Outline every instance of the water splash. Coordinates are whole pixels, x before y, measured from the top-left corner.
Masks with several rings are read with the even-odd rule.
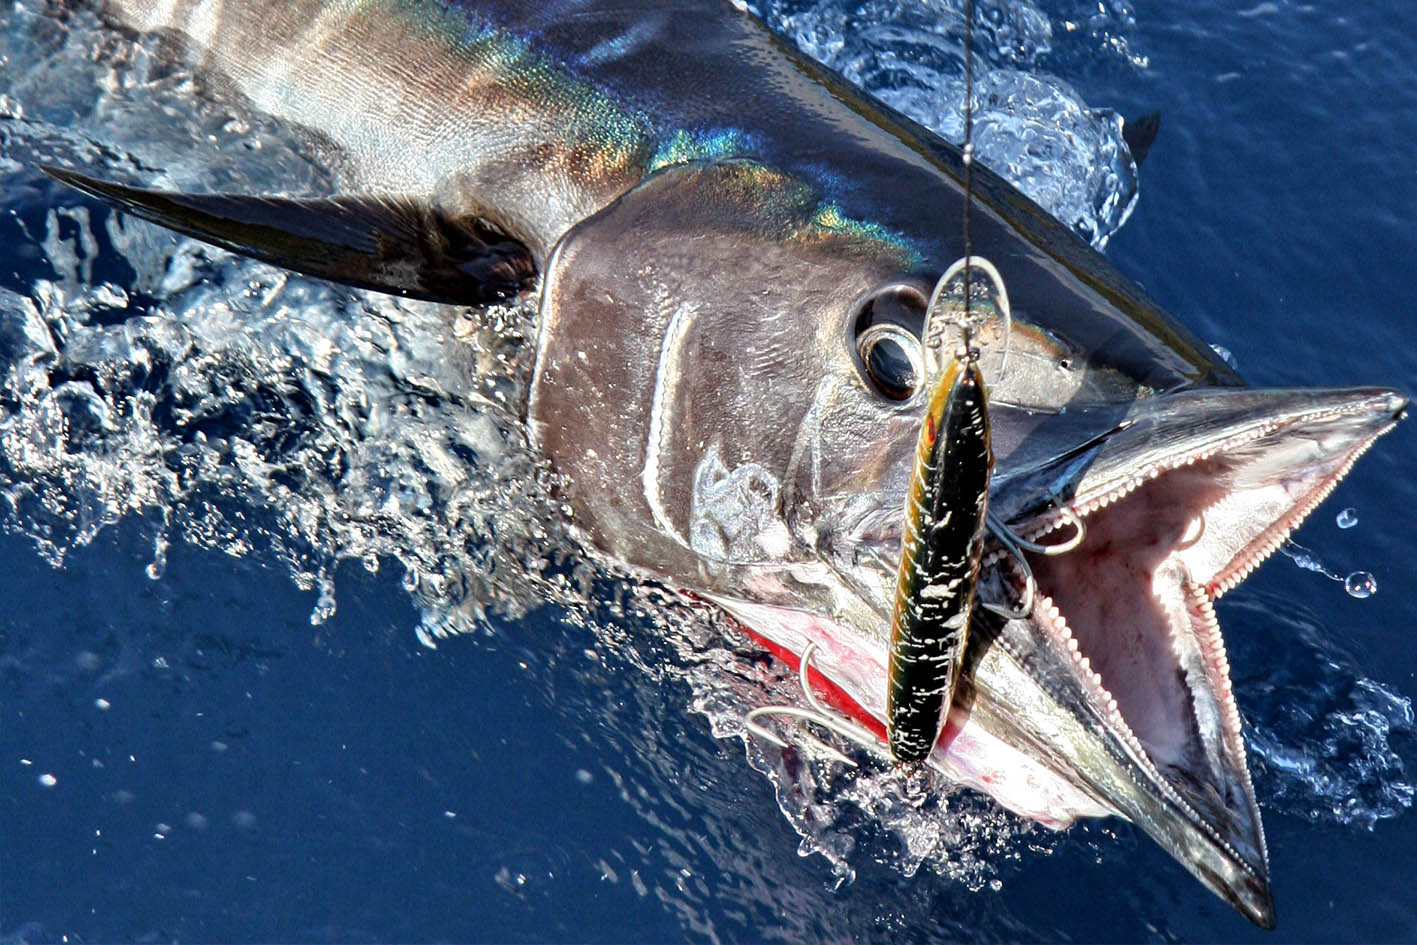
[[[1099,40],[1108,36],[1124,47],[1132,15],[1124,4],[1079,5],[1050,15],[1033,3],[980,3],[977,15],[974,114],[974,143],[981,160],[1100,250],[1129,216],[1137,198],[1137,170],[1122,135],[1123,119],[1113,110],[1089,108],[1065,80],[1039,72],[1039,66],[1064,64],[1053,54],[1060,39],[1065,46],[1084,32]],[[833,0],[765,0],[754,8],[774,30],[783,33],[809,55],[888,104],[954,142],[962,142],[964,106],[962,3],[951,0],[883,0],[844,6]],[[1136,59],[1131,68],[1145,68],[1145,59]]]
[[[1348,575],[1343,581],[1346,592],[1351,596],[1358,599],[1366,599],[1377,592],[1377,583],[1375,577],[1368,571],[1355,571]]]
[[[858,763],[851,769],[821,753],[805,751],[794,745],[782,750],[750,735],[743,726],[744,705],[795,704],[801,697],[797,675],[755,648],[726,618],[718,616],[714,632],[692,652],[680,652],[690,665],[686,676],[695,694],[692,708],[708,717],[715,737],[743,739],[750,764],[772,780],[779,808],[800,836],[799,855],[821,855],[829,864],[837,886],[853,882],[857,858],[865,855],[910,877],[923,868],[973,891],[1002,886],[1001,870],[1028,849],[1048,853],[1055,841],[977,793],[957,788],[933,770],[923,769],[909,776],[896,766],[883,766],[865,751],[826,731],[813,733]]]
[[[1377,593],[1378,585],[1375,576],[1370,572],[1362,570],[1354,571],[1345,576],[1338,573],[1319,560],[1315,553],[1288,539],[1280,548],[1280,552],[1302,569],[1320,574],[1335,582],[1342,584],[1346,592],[1355,599],[1366,599]],[[1339,515],[1340,527],[1352,527],[1343,525],[1343,513]]]
[[[1343,683],[1335,677],[1328,686],[1303,732],[1293,731],[1291,726],[1255,726],[1250,733],[1250,746],[1263,763],[1266,804],[1315,822],[1328,821],[1373,830],[1379,820],[1395,817],[1412,807],[1415,793],[1400,756],[1393,748],[1394,739],[1412,736],[1414,718],[1411,700],[1370,679],[1361,678]],[[1310,706],[1316,701],[1312,693],[1304,695]]]
[[[1250,595],[1227,603],[1227,610],[1239,611],[1241,627],[1227,613],[1235,646],[1232,667],[1253,667],[1235,680],[1247,726],[1247,740],[1257,760],[1254,775],[1264,805],[1305,819],[1373,829],[1378,821],[1400,815],[1412,806],[1416,793],[1399,750],[1410,745],[1414,732],[1413,701],[1381,682],[1368,678],[1337,642],[1337,628],[1322,628],[1316,615],[1287,601]],[[1247,633],[1243,624],[1253,624],[1254,633]]]
[[[1344,579],[1318,559],[1312,551],[1292,541],[1286,541],[1279,549],[1280,553],[1287,557],[1300,569],[1320,574],[1332,580],[1340,582]]]

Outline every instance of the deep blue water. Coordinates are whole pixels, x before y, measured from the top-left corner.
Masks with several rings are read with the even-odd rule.
[[[386,532],[356,535],[299,516],[418,488],[326,473],[299,451],[308,492],[328,487],[327,506],[302,506],[271,476],[213,474],[195,458],[183,482],[156,485],[137,475],[145,448],[166,443],[162,415],[197,396],[159,370],[104,379],[96,353],[71,380],[122,393],[121,432],[139,406],[155,415],[150,437],[70,437],[59,469],[24,458],[43,406],[8,386],[0,438],[7,533],[0,537],[0,940],[730,940],[1266,940],[1141,835],[1118,821],[1089,824],[1058,837],[1026,832],[979,800],[962,799],[964,846],[987,862],[964,870],[947,858],[907,876],[893,832],[863,822],[829,831],[825,842],[847,847],[855,880],[839,887],[824,856],[798,856],[800,839],[737,738],[718,739],[694,703],[710,702],[693,645],[661,641],[712,622],[604,576],[523,617],[496,604],[516,575],[493,582],[475,632],[422,646],[414,631],[450,595],[406,590],[405,558],[505,568],[525,547],[479,555],[417,530],[443,521],[404,512]],[[1265,385],[1417,384],[1411,299],[1417,296],[1417,81],[1417,8],[1385,3],[1235,5],[1175,0],[1143,4],[1092,34],[1078,4],[1042,4],[1060,39],[1028,69],[1062,76],[1090,106],[1162,113],[1163,129],[1140,175],[1142,198],[1107,254],[1201,336],[1232,351],[1247,379]],[[1337,573],[1371,570],[1380,590],[1366,601],[1280,555],[1220,604],[1267,832],[1282,940],[1347,941],[1416,939],[1413,695],[1417,695],[1410,532],[1417,440],[1405,424],[1376,447],[1295,538]],[[317,445],[358,453],[303,395],[307,337],[256,308],[257,329],[236,308],[228,321],[263,342],[261,358],[216,357],[248,396],[248,408],[214,420],[213,437],[278,419],[257,450]],[[92,306],[56,335],[96,345],[101,322],[132,342],[178,304],[197,306],[206,345],[240,353],[206,294],[250,275],[218,260],[189,286],[147,291],[140,244],[123,255],[103,236],[85,278],[127,287],[135,308]],[[4,167],[4,356],[17,358],[21,298],[43,299],[35,280],[60,281],[43,226],[50,205],[88,207],[19,167]],[[31,121],[81,122],[85,109],[42,99],[12,52],[0,80]],[[412,308],[376,367],[400,381],[430,368]],[[309,547],[330,534],[380,562],[375,574],[353,558],[333,565]],[[411,444],[448,416],[408,409]],[[339,606],[313,625],[323,578]],[[401,439],[358,446],[398,458]],[[154,580],[155,535],[172,540]],[[1353,507],[1359,525],[1340,530],[1334,516]]]

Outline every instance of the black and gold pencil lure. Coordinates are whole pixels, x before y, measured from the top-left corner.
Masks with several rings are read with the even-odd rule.
[[[888,672],[887,725],[890,753],[899,761],[920,762],[930,755],[946,720],[964,660],[981,561],[993,460],[986,395],[978,348],[973,345],[975,275],[981,269],[995,293],[988,307],[998,316],[1007,348],[1008,298],[995,267],[973,255],[970,220],[973,191],[973,0],[964,0],[964,55],[965,76],[963,164],[965,199],[962,222],[965,256],[941,277],[928,307],[922,338],[928,378],[936,375],[922,426],[906,502],[902,544],[892,622]],[[961,338],[952,361],[940,372],[937,363],[945,350],[941,333],[953,319],[949,300],[955,274],[962,275],[961,309],[957,323]]]
[[[963,661],[982,553],[992,462],[986,395],[977,352],[967,348],[959,352],[933,387],[918,443],[912,479],[906,503],[904,533],[892,627],[889,666],[888,715],[889,746],[893,756],[900,761],[921,761],[929,755],[943,726]]]

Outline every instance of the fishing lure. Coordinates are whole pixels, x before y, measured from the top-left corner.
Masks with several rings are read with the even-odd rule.
[[[890,644],[887,712],[890,753],[900,761],[920,761],[929,755],[939,735],[962,667],[974,605],[987,521],[988,493],[993,462],[985,386],[977,349],[963,346],[933,387],[918,442],[912,479],[906,502],[905,521]]]
[[[887,696],[888,742],[894,759],[919,762],[931,752],[949,707],[964,660],[970,622],[976,603],[1007,619],[1026,619],[1034,606],[1035,581],[1025,552],[1046,556],[1064,555],[1078,547],[1087,535],[1083,520],[1063,503],[1056,506],[1059,517],[1073,529],[1065,540],[1046,545],[1021,538],[991,512],[988,505],[992,460],[986,375],[998,381],[1006,375],[1012,312],[1001,274],[987,259],[975,255],[955,262],[940,280],[929,302],[922,337],[922,364],[926,378],[935,378],[922,424],[907,501],[892,625]],[[975,599],[986,531],[1012,561],[1022,594],[1015,604]],[[954,351],[948,362],[942,352]]]

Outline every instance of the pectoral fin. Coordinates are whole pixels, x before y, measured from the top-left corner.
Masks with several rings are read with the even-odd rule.
[[[141,189],[43,165],[40,169],[55,179],[136,216],[240,254],[304,273],[357,287],[440,302],[479,304],[516,295],[536,279],[536,263],[527,247],[486,220],[475,217],[453,218],[420,199],[402,196],[341,196],[311,199],[214,194],[192,194]]]

